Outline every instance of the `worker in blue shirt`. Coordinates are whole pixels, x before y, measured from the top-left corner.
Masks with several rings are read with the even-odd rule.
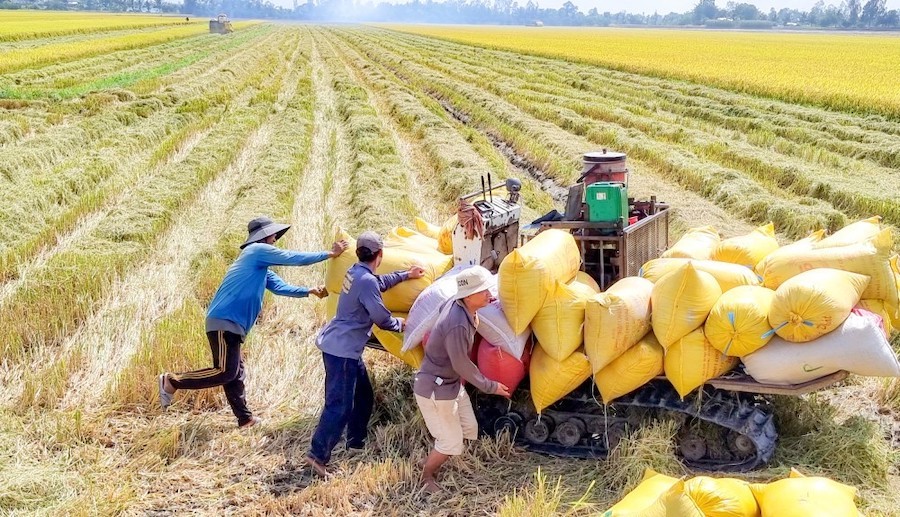
[[[373,324],[384,330],[402,332],[404,325],[403,319],[393,317],[383,303],[381,294],[404,280],[422,278],[425,269],[413,265],[409,270],[380,275],[374,273],[382,262],[383,244],[381,237],[376,232],[366,232],[358,237],[356,252],[359,261],[350,268],[345,277],[335,316],[318,335],[317,344],[322,352],[325,370],[325,404],[311,442],[311,447],[306,460],[316,474],[326,478],[330,475],[327,468],[332,452],[346,429],[346,448],[351,449],[363,449],[368,431],[368,422],[373,409],[374,393],[361,355],[370,336]]]
[[[250,427],[261,421],[247,408],[244,391],[245,372],[241,352],[241,345],[260,313],[266,288],[277,295],[301,298],[311,294],[320,298],[328,294],[324,287],[308,288],[288,284],[275,273],[268,266],[287,265],[299,266],[317,263],[341,255],[349,247],[346,241],[335,242],[331,250],[312,253],[279,249],[273,245],[291,226],[278,224],[265,216],[251,220],[248,226],[249,237],[241,246],[242,252],[228,270],[208,309],[205,327],[212,353],[213,367],[205,369],[177,374],[165,372],[158,377],[160,403],[164,409],[171,404],[175,391],[179,389],[200,389],[222,386],[239,427]]]

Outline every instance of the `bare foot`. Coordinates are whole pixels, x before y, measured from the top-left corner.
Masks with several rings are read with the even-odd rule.
[[[165,373],[163,378],[164,382],[164,389],[167,393],[172,394],[176,393],[176,388],[172,385],[168,373]]]
[[[312,469],[315,474],[324,479],[330,479],[334,475],[328,471],[325,465],[322,464],[318,461],[310,456],[306,456],[305,461]]]
[[[443,490],[441,486],[436,483],[433,479],[424,480],[423,487],[426,493],[431,494],[439,493]]]

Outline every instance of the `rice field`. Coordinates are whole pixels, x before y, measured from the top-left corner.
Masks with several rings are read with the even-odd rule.
[[[202,25],[206,21],[201,19],[191,22],[180,16],[146,15],[113,13],[40,11],[20,10],[4,10],[0,19],[0,41],[15,41],[69,34],[83,34],[124,29],[131,29],[180,25]]]
[[[331,481],[316,481],[301,465],[322,400],[323,370],[313,337],[324,321],[324,301],[270,297],[246,345],[248,403],[268,423],[249,432],[236,430],[221,391],[179,392],[174,406],[164,413],[157,406],[155,375],[207,365],[209,352],[203,331],[205,308],[244,238],[246,221],[262,213],[293,224],[282,245],[303,250],[325,249],[338,225],[354,233],[410,224],[416,215],[438,223],[482,175],[522,178],[527,218],[561,207],[560,193],[578,176],[581,153],[603,147],[627,152],[636,196],[656,195],[677,207],[676,232],[705,223],[733,236],[772,219],[784,241],[880,212],[893,227],[900,227],[900,127],[892,116],[757,96],[712,80],[687,81],[650,72],[476,46],[375,27],[241,23],[231,36],[205,34],[205,25],[144,27],[115,22],[83,30],[0,40],[0,216],[0,444],[0,514],[137,515],[172,513],[239,514],[596,514],[634,487],[647,466],[674,476],[688,473],[674,454],[675,421],[665,420],[640,428],[605,461],[555,459],[521,451],[502,439],[477,441],[443,475],[448,492],[428,499],[418,489],[416,463],[431,445],[411,396],[409,369],[387,355],[366,351],[378,399],[368,449],[360,457],[334,456],[340,474]],[[775,398],[781,443],[770,467],[741,477],[763,481],[784,477],[791,466],[856,485],[865,515],[900,515],[899,382],[852,378],[841,386],[802,398]],[[322,282],[324,268],[281,268],[286,280],[308,286]],[[67,47],[87,49],[59,56]]]
[[[842,110],[884,114],[896,120],[900,114],[900,93],[896,87],[897,62],[900,58],[900,37],[892,33],[860,35],[856,34],[805,34],[784,32],[655,30],[651,29],[606,29],[561,27],[549,28],[516,27],[442,26],[436,25],[404,26],[384,25],[388,28],[468,44],[593,64],[619,70],[692,81],[792,102],[812,104]]]

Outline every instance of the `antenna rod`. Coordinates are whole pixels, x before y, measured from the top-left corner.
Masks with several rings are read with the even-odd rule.
[[[485,186],[485,179],[483,175],[481,177],[482,194],[483,196],[483,201],[487,200],[486,199]]]
[[[488,191],[490,198],[491,203],[493,203],[491,176],[489,171],[487,175]]]

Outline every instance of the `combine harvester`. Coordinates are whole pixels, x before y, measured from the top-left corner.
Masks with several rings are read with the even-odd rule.
[[[598,400],[597,387],[591,378],[563,398],[539,412],[534,407],[527,376],[510,400],[469,390],[482,432],[492,435],[509,432],[517,444],[533,451],[563,457],[605,458],[625,434],[652,418],[671,416],[682,424],[677,437],[677,450],[687,467],[705,471],[748,471],[762,466],[773,457],[778,436],[768,395],[798,396],[828,387],[848,377],[842,370],[802,384],[784,385],[764,384],[735,369],[682,397],[666,377],[658,376],[642,387],[603,406]],[[653,197],[645,202],[628,198],[626,155],[604,151],[585,154],[583,174],[569,192],[565,214],[555,214],[520,231],[519,181],[512,179],[497,185],[482,182],[482,190],[463,197],[472,203],[484,221],[483,235],[469,235],[460,224],[452,234],[454,265],[479,264],[496,274],[506,256],[545,230],[564,230],[573,236],[580,252],[581,267],[604,291],[621,278],[641,276],[641,266],[665,253],[669,240],[670,207]],[[370,346],[382,348],[374,339]]]

